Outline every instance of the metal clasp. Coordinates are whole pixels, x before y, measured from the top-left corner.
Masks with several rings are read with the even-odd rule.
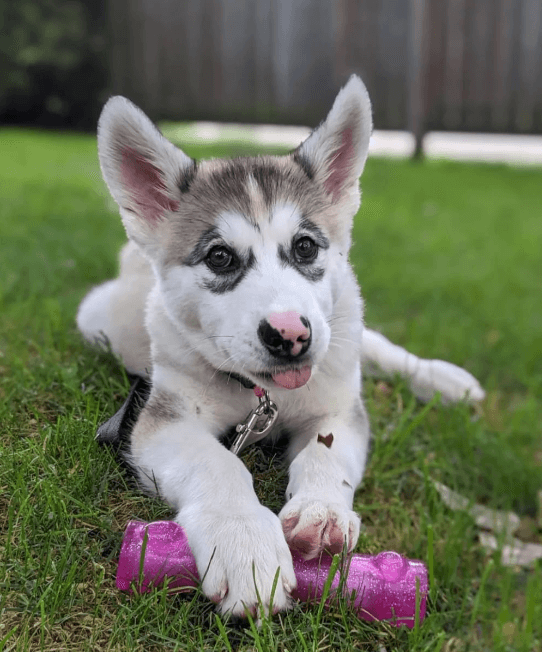
[[[278,416],[278,406],[271,400],[267,391],[263,391],[263,395],[259,397],[259,404],[255,409],[251,411],[243,421],[236,426],[237,435],[230,449],[237,456],[245,446],[256,442],[263,438],[272,428]]]

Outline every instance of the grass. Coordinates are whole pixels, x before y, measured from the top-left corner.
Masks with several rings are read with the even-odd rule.
[[[481,379],[489,394],[482,407],[420,405],[399,380],[368,380],[364,386],[374,434],[372,458],[355,502],[365,525],[357,551],[393,549],[428,562],[432,579],[426,620],[414,631],[358,621],[341,601],[329,610],[303,605],[258,627],[224,622],[200,593],[167,597],[164,590],[131,599],[115,590],[114,579],[122,532],[129,518],[149,520],[171,516],[166,506],[138,494],[111,454],[94,443],[95,427],[115,410],[128,391],[128,380],[112,358],[84,347],[73,324],[76,306],[88,288],[115,273],[117,251],[125,235],[100,179],[94,138],[14,129],[0,131],[0,237],[0,650],[146,650],[379,650],[456,652],[460,650],[534,651],[542,648],[542,565],[529,569],[502,567],[499,554],[489,555],[478,544],[476,526],[467,514],[446,510],[431,483],[436,478],[475,500],[496,508],[515,509],[522,518],[521,535],[526,541],[542,542],[535,495],[542,487],[542,396],[540,272],[542,268],[541,170],[438,162],[370,160],[363,178],[364,202],[355,225],[352,258],[364,292],[367,322],[419,355],[444,358],[465,366]],[[278,510],[284,483],[275,481],[275,464],[255,449],[244,458],[256,477],[256,489],[265,503]],[[249,153],[248,147],[187,147],[193,157]]]

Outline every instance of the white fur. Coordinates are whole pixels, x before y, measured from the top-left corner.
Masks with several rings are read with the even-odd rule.
[[[239,615],[258,608],[258,594],[265,612],[271,609],[273,578],[281,568],[272,608],[286,610],[295,581],[289,544],[313,558],[327,548],[355,547],[359,532],[359,517],[352,510],[354,491],[362,479],[369,441],[369,426],[361,398],[361,358],[380,361],[386,371],[410,372],[393,354],[392,345],[368,331],[363,339],[363,304],[347,256],[352,218],[360,202],[358,178],[365,163],[372,123],[369,97],[360,79],[353,77],[339,94],[326,121],[298,149],[315,171],[315,181],[329,192],[329,247],[318,251],[318,264],[326,273],[316,283],[279,258],[278,252],[303,233],[303,218],[309,209],[294,201],[279,201],[256,223],[232,209],[224,209],[213,222],[217,241],[245,256],[250,250],[256,262],[236,286],[221,294],[208,290],[216,275],[205,263],[186,264],[166,262],[168,224],[178,218],[173,207],[183,201],[177,181],[191,161],[166,141],[140,111],[121,97],[108,102],[100,119],[99,146],[102,169],[132,242],[123,249],[120,277],[93,290],[82,302],[77,317],[78,327],[89,341],[107,339],[131,372],[146,374],[152,366],[152,393],[132,432],[130,459],[143,486],[162,495],[176,510],[176,519],[185,528],[203,583],[203,590],[223,611]],[[278,517],[258,502],[249,473],[240,460],[218,441],[219,436],[246,416],[257,403],[252,393],[227,376],[234,371],[269,389],[279,408],[279,418],[271,437],[287,430],[291,435],[289,480],[286,503]],[[257,337],[258,325],[272,313],[296,311],[310,321],[312,341],[305,358],[313,371],[307,386],[292,390],[279,387],[257,374],[274,372],[269,353]],[[151,191],[147,199],[119,169],[127,142],[146,166],[156,167],[160,196],[157,204]],[[434,390],[430,373],[413,375],[416,391]],[[339,182],[326,186],[345,138],[348,144],[340,160]],[[249,177],[246,188],[260,210],[264,207],[255,178]],[[437,388],[441,389],[458,377],[442,374]],[[177,404],[160,412],[160,400]],[[317,439],[332,434],[330,447]],[[184,217],[193,228],[193,217]],[[456,382],[456,395],[463,393]],[[154,400],[155,411],[147,409]]]

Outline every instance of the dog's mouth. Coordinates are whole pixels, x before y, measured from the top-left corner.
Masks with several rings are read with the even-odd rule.
[[[276,387],[280,387],[286,389],[296,389],[304,386],[310,379],[312,370],[311,366],[307,365],[300,368],[295,368],[282,370],[278,370],[273,373],[267,372],[259,373],[255,373],[254,376],[260,379],[266,385],[273,383]]]

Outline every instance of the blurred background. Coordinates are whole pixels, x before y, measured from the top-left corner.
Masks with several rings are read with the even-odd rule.
[[[93,130],[103,101],[112,93],[122,93],[141,106],[153,119],[236,121],[315,125],[327,111],[338,89],[353,71],[363,76],[373,102],[376,129],[408,130],[415,135],[418,146],[425,131],[437,130],[519,133],[542,133],[542,2],[538,0],[0,0],[0,116],[1,122]]]

